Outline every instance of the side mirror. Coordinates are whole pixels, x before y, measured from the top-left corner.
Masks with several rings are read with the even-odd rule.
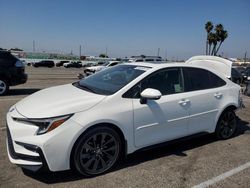
[[[160,99],[162,95],[160,91],[155,89],[149,88],[145,89],[141,94],[141,96],[140,103],[142,104],[146,104],[148,99],[151,100],[156,100]]]

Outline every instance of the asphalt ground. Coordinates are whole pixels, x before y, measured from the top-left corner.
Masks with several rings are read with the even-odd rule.
[[[76,75],[83,72],[83,69],[50,68],[39,68],[27,67],[26,71],[29,76],[28,82],[22,85],[12,87],[8,96],[0,97],[0,187],[84,187],[88,187],[93,188],[100,187],[104,188],[117,187],[190,187],[196,186],[199,187],[221,187],[225,188],[236,187],[250,187],[250,124],[250,97],[244,97],[244,101],[246,108],[237,112],[239,120],[238,123],[239,129],[237,134],[232,139],[221,141],[215,139],[213,135],[206,135],[189,139],[164,144],[159,147],[144,151],[139,151],[132,154],[112,171],[106,174],[92,178],[84,178],[70,171],[56,172],[31,173],[23,170],[19,167],[10,163],[7,156],[6,149],[6,142],[5,115],[11,106],[26,96],[31,94],[41,89],[57,85],[69,83],[77,80]]]

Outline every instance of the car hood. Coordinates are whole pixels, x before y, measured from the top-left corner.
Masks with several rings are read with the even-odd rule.
[[[103,100],[106,96],[96,94],[80,89],[76,87],[71,84],[66,84],[68,85],[63,85],[44,89],[33,94],[25,98],[16,104],[16,110],[22,115],[28,118],[43,118],[54,117],[74,113],[87,110],[94,106]]]
[[[216,72],[225,77],[230,78],[231,76],[231,71],[233,62],[231,61],[230,60],[215,56],[194,56],[186,61],[186,63],[187,63],[198,66],[207,68],[212,70]]]

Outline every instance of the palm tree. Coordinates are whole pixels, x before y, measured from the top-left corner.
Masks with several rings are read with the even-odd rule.
[[[217,34],[219,39],[219,43],[220,42],[218,47],[216,51],[215,52],[215,56],[217,54],[221,46],[221,45],[225,40],[228,36],[228,34],[227,30],[223,30],[225,29],[222,30]]]
[[[213,43],[214,37],[214,33],[210,32],[208,35],[207,40],[207,44],[208,42],[209,47],[207,51],[207,54],[205,55],[210,55],[211,49],[211,47]]]
[[[213,44],[213,48],[211,54],[211,55],[215,55],[216,47],[219,40],[219,39],[216,33],[213,33],[213,38],[212,42]]]
[[[215,26],[214,33],[213,30],[214,26],[213,26],[212,22],[209,21],[205,24],[205,28],[207,32],[206,49],[206,54],[209,55],[216,55],[218,52],[222,44],[228,36],[228,33],[224,28],[222,24],[218,24]],[[211,50],[211,46],[213,46],[212,48],[212,52]],[[219,46],[218,43],[218,41],[219,42]],[[218,45],[218,48],[217,46]]]
[[[208,21],[205,25],[205,30],[207,31],[207,35],[206,48],[206,56],[208,53],[208,43],[209,45],[208,37],[213,28],[213,25],[211,21]]]

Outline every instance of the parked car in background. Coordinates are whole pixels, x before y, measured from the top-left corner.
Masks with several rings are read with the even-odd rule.
[[[227,78],[228,74],[222,74],[232,72],[228,65],[217,67],[217,71],[208,68],[203,64],[214,64],[204,56],[204,61],[200,66],[190,63],[147,64],[143,63],[129,63],[113,66],[72,84],[63,85],[44,89],[33,94],[12,106],[7,115],[7,146],[8,156],[11,162],[25,168],[36,171],[45,166],[52,171],[59,171],[71,169],[75,169],[80,173],[87,176],[95,176],[107,172],[125,155],[132,153],[139,149],[172,140],[200,133],[214,133],[221,140],[233,137],[237,129],[237,119],[234,111],[241,107],[241,87]]]
[[[62,61],[60,61],[56,63],[56,67],[60,67],[64,65],[64,63],[68,63],[70,61],[64,60]]]
[[[239,72],[240,72],[243,78],[242,81],[242,83],[245,82],[247,78],[246,73],[246,67],[240,66],[233,66],[233,68],[237,70]]]
[[[41,60],[43,61],[35,62],[34,61],[33,66],[36,67],[47,67],[51,68],[55,66],[55,65],[54,61],[50,60]]]
[[[95,66],[93,65],[97,62],[87,62],[83,63],[82,67],[87,68],[85,67]]]
[[[114,66],[120,63],[120,61],[109,61],[107,62],[106,62],[100,65],[89,67],[84,70],[84,72],[86,75],[87,76],[91,75],[102,70],[107,68],[110,67]]]
[[[66,68],[74,68],[72,67],[77,68],[81,68],[82,66],[82,62],[80,61],[70,61],[72,62],[65,63],[62,65]]]
[[[247,67],[245,73],[246,73],[246,77],[247,77],[245,82],[246,84],[246,88],[244,93],[249,96],[250,96],[250,67]]]
[[[132,56],[129,60],[129,62],[141,62],[156,63],[162,63],[163,61],[163,59],[159,56],[147,56],[141,55],[143,56]]]
[[[25,74],[25,68],[24,63],[10,53],[5,51],[1,51],[0,49],[0,96],[4,95],[9,91],[9,87],[12,86],[25,83],[27,80],[27,74]]]
[[[246,71],[245,71],[247,78],[248,81],[250,81],[250,67],[246,67]]]
[[[239,69],[237,69],[233,67],[232,70],[232,74],[231,72],[232,76],[231,79],[234,83],[241,84],[243,83],[244,79],[242,75],[238,70]]]

